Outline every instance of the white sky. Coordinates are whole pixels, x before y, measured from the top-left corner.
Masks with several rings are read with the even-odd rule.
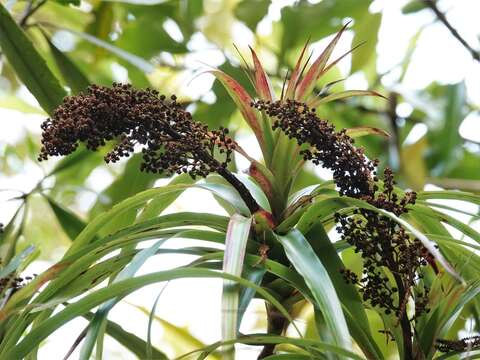
[[[450,83],[466,79],[469,99],[473,103],[480,105],[480,64],[473,61],[470,55],[447,31],[441,24],[436,23],[426,28],[419,41],[403,86],[412,90],[422,90],[434,79],[441,83]],[[208,344],[220,339],[220,305],[221,281],[196,279],[178,281],[169,284],[157,307],[157,315],[177,325],[187,327],[194,335]],[[410,39],[420,26],[431,23],[435,17],[427,11],[411,16],[404,16],[399,12],[405,1],[377,0],[372,4],[371,11],[383,11],[383,17],[377,50],[379,72],[384,72],[402,60]],[[445,0],[440,2],[441,8],[448,11],[448,17],[467,41],[475,47],[480,48],[478,38],[478,15],[480,11],[480,1],[470,0]],[[0,117],[3,121],[0,137],[0,143],[14,145],[25,132],[39,133],[39,125],[45,116],[26,114],[0,108]],[[51,337],[40,350],[40,359],[61,359],[85,324],[84,320],[76,320],[63,328]],[[114,308],[110,318],[141,337],[146,338],[147,317],[123,302]],[[0,189],[30,190],[42,176],[43,172],[35,163],[28,163],[16,176],[0,175]],[[221,207],[213,204],[212,198],[206,192],[189,190],[173,206],[170,211],[185,209],[192,211],[211,211],[222,213]],[[214,66],[219,65],[224,57],[207,43],[203,36],[197,35],[190,47],[200,50],[187,57],[187,65],[198,69],[200,62]],[[151,260],[142,268],[141,274],[177,266],[189,260],[185,257],[163,256]],[[159,284],[141,290],[128,297],[127,301],[150,308],[156,295],[163,285]],[[466,119],[461,128],[461,135],[480,142],[480,118],[478,114]],[[184,80],[189,84],[187,93],[192,96],[205,93],[213,80],[206,75],[199,78]],[[281,7],[293,3],[288,0],[276,0],[271,6],[268,18],[262,21],[259,29],[263,32],[269,31],[269,22],[278,17]],[[0,218],[6,224],[18,204],[2,201],[15,194],[10,192],[0,192],[1,209]],[[258,303],[250,308],[242,327],[243,331],[261,331],[255,326],[257,313],[263,309]],[[253,39],[243,24],[236,24],[233,40],[243,48]],[[106,341],[107,354],[106,359],[134,359],[121,350],[113,341]],[[95,172],[89,183],[106,186],[109,182],[108,175],[103,172]],[[242,360],[256,359],[256,352],[251,348],[237,347]],[[362,77],[356,76],[347,82],[348,89],[365,86]],[[38,272],[48,267],[49,263],[35,262],[28,271]],[[163,330],[156,324],[153,329],[154,343],[158,344]],[[347,36],[342,46],[346,49],[350,46],[351,37]],[[170,241],[166,247],[177,246]],[[21,97],[32,98],[24,92]],[[348,71],[348,65],[344,65],[343,71]],[[248,137],[244,137],[246,144],[250,143]],[[89,199],[83,207],[88,207]],[[350,63],[347,58],[343,64]],[[163,343],[161,349],[167,349]],[[390,85],[387,78],[385,85]],[[79,356],[75,353],[72,358]]]

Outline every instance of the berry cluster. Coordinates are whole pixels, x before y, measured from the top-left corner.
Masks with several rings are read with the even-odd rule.
[[[10,296],[15,292],[25,286],[27,282],[33,279],[34,278],[30,276],[24,277],[26,278],[16,276],[14,275],[16,274],[12,273],[11,274],[2,278],[0,278],[0,293],[3,293],[2,294],[7,290],[12,290],[10,294],[7,294]]]
[[[300,151],[305,160],[312,160],[315,165],[321,164],[332,171],[334,179],[342,195],[357,197],[372,195],[373,190],[371,176],[378,162],[368,160],[364,154],[363,149],[354,147],[354,140],[349,137],[344,130],[336,132],[334,126],[328,122],[320,119],[316,114],[314,108],[310,109],[306,104],[291,100],[271,102],[259,100],[251,105],[261,111],[265,111],[266,114],[274,119],[273,125],[274,129],[280,128],[283,132],[291,138],[295,138],[299,145],[307,144],[310,146]]]
[[[57,108],[53,116],[42,123],[42,147],[39,160],[46,160],[49,156],[66,155],[75,151],[81,141],[89,150],[96,150],[111,140],[116,140],[115,146],[105,157],[105,162],[116,162],[122,157],[128,157],[138,145],[142,148],[143,156],[142,170],[150,172],[188,173],[192,176],[206,176],[211,172],[224,167],[231,161],[231,155],[235,144],[227,135],[229,130],[222,128],[210,132],[206,126],[193,120],[190,113],[186,111],[177,103],[174,95],[169,99],[152,89],[137,90],[130,85],[114,84],[111,88],[95,85],[90,86],[84,94],[65,98],[63,104]],[[217,160],[214,156],[220,156],[222,160]]]
[[[341,238],[353,246],[356,252],[360,253],[364,261],[363,275],[361,279],[354,279],[344,271],[344,276],[348,281],[359,285],[364,301],[369,301],[372,306],[378,306],[384,309],[386,314],[393,312],[398,316],[403,315],[408,297],[413,295],[412,290],[416,285],[418,278],[421,278],[420,268],[428,264],[427,260],[428,252],[420,241],[409,234],[395,221],[388,217],[367,209],[357,209],[351,214],[336,214],[336,220],[339,224],[337,231],[341,234]],[[367,201],[378,208],[387,210],[399,216],[407,212],[407,206],[415,203],[416,194],[411,192],[407,193],[400,199],[394,191],[394,183],[392,171],[387,168],[384,173],[383,190],[368,198]],[[416,316],[428,311],[428,289],[422,292],[415,294]],[[397,287],[393,287],[385,270],[392,274]],[[379,188],[375,183],[374,189]],[[375,176],[374,181],[379,181]]]
[[[420,276],[419,269],[427,264],[428,253],[420,241],[412,237],[396,222],[388,217],[367,209],[358,209],[352,214],[336,214],[336,220],[339,225],[337,229],[344,240],[351,244],[364,260],[363,276],[360,280],[357,275],[347,269],[341,270],[347,282],[359,285],[364,301],[369,301],[372,306],[380,306],[388,314],[394,312],[398,317],[403,316],[408,297],[415,296],[416,308],[416,316],[428,310],[428,291],[414,294],[412,290]],[[384,173],[383,190],[379,191],[379,180],[376,173],[377,160],[368,160],[362,149],[356,148],[353,141],[344,130],[337,132],[332,124],[319,118],[314,109],[309,108],[306,104],[292,100],[276,101],[258,101],[251,103],[252,107],[264,112],[273,119],[273,129],[279,128],[288,136],[295,139],[299,145],[309,145],[300,152],[306,160],[312,160],[315,165],[321,164],[333,171],[333,177],[340,194],[364,200],[377,208],[386,210],[398,216],[408,212],[407,206],[415,204],[416,196],[415,192],[407,192],[401,199],[394,191],[395,180],[392,171],[387,168]],[[393,276],[396,286],[393,285],[385,271],[386,268]]]
[[[480,336],[474,336],[456,340],[436,339],[436,347],[439,351],[444,352],[449,352],[453,351],[456,352],[460,352],[476,350],[480,347]]]

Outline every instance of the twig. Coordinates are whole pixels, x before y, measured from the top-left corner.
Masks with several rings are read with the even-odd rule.
[[[21,27],[25,27],[28,19],[38,10],[46,3],[46,0],[40,0],[34,7],[33,5],[33,1],[30,1],[27,6],[24,15],[19,22],[19,26]]]
[[[28,17],[32,9],[33,4],[33,0],[29,0],[25,7],[23,14],[19,22],[20,27],[23,27],[25,24],[26,20]]]
[[[444,13],[439,10],[434,0],[423,0],[424,3],[434,12],[437,17],[445,26],[456,39],[469,51],[471,55],[476,61],[480,62],[480,52],[472,47],[458,32],[450,23],[446,17]]]
[[[388,107],[386,111],[390,124],[392,132],[390,142],[390,147],[393,152],[395,157],[394,162],[398,170],[401,166],[400,161],[400,154],[401,150],[400,137],[398,125],[398,117],[396,109],[398,102],[398,94],[394,92],[390,92],[388,99]]]

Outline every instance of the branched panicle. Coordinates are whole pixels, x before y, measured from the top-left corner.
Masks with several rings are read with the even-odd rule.
[[[143,159],[141,169],[149,172],[188,173],[192,176],[205,176],[230,162],[234,143],[227,135],[229,130],[222,128],[210,132],[206,126],[192,120],[191,114],[183,109],[173,96],[169,99],[152,89],[138,90],[129,85],[118,84],[114,83],[111,88],[92,84],[84,94],[65,98],[64,103],[56,109],[54,115],[42,124],[42,147],[39,160],[46,160],[49,156],[66,155],[75,151],[79,143],[84,143],[89,150],[96,150],[111,140],[116,140],[116,145],[105,157],[105,162],[116,162],[122,157],[128,157],[137,146],[142,147]],[[223,158],[220,162],[214,158],[214,154],[219,154]]]
[[[374,211],[359,208],[353,215],[336,214],[336,220],[339,225],[337,229],[344,240],[351,244],[364,260],[363,276],[359,279],[357,275],[348,269],[341,270],[346,281],[360,286],[364,301],[369,301],[372,306],[379,306],[387,313],[394,313],[400,317],[404,315],[408,297],[414,296],[416,305],[415,317],[428,310],[428,289],[414,292],[420,268],[426,265],[428,253],[420,241],[412,237],[395,221]],[[408,192],[400,199],[394,190],[395,183],[392,171],[387,168],[384,173],[383,191],[379,191],[378,179],[376,175],[377,160],[368,160],[362,149],[354,147],[354,140],[347,135],[345,129],[337,132],[332,124],[319,118],[314,109],[310,109],[306,104],[291,100],[277,102],[259,101],[252,103],[253,107],[264,112],[273,119],[273,129],[280,128],[288,137],[296,139],[299,145],[309,145],[300,152],[306,160],[310,160],[315,164],[320,164],[333,171],[333,177],[340,194],[361,199],[376,207],[400,216],[408,211],[407,206],[415,204],[416,195],[414,192]],[[397,287],[393,286],[385,271],[387,268],[394,277]]]
[[[371,196],[373,191],[371,178],[371,174],[376,165],[376,161],[370,161],[365,156],[363,150],[354,146],[354,141],[344,131],[336,132],[334,126],[328,122],[319,118],[314,109],[310,109],[306,104],[291,100],[271,102],[267,102],[259,100],[251,105],[264,112],[274,119],[273,128],[280,128],[288,137],[296,139],[299,145],[307,144],[311,146],[301,151],[305,160],[310,160],[315,164],[320,164],[333,171],[333,177],[341,195],[356,197]]]
[[[437,349],[442,352],[462,352],[476,350],[480,348],[480,336],[473,336],[457,340],[437,339],[435,344]]]
[[[367,209],[357,209],[350,215],[336,213],[336,220],[339,224],[337,231],[341,234],[341,238],[353,246],[356,252],[360,253],[363,259],[363,277],[360,279],[351,277],[351,272],[342,269],[345,279],[360,286],[364,301],[369,301],[372,306],[378,306],[384,309],[387,314],[394,312],[397,316],[403,315],[408,297],[415,296],[416,316],[428,311],[428,289],[424,288],[421,292],[413,293],[413,289],[416,285],[418,279],[422,277],[420,268],[427,265],[428,252],[420,241],[409,234],[395,221],[388,217]],[[366,200],[378,208],[390,211],[398,216],[409,211],[407,206],[415,203],[416,194],[412,192],[408,192],[400,199],[394,191],[394,183],[392,171],[387,168],[384,173],[384,189]],[[403,294],[398,294],[399,288],[391,286],[387,273],[383,270],[388,270],[395,278],[398,286],[403,290]],[[374,189],[379,189],[376,184]],[[374,180],[379,181],[375,176]]]

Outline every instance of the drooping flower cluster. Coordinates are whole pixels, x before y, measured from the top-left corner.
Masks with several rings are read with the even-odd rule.
[[[315,165],[321,164],[332,171],[335,182],[341,194],[354,197],[371,196],[373,192],[371,174],[374,170],[377,162],[368,160],[361,149],[354,146],[354,140],[347,135],[344,130],[337,132],[332,124],[316,116],[315,109],[310,109],[306,104],[291,100],[271,102],[259,100],[251,104],[256,108],[274,119],[273,128],[280,128],[288,137],[296,139],[299,145],[310,144],[309,148],[303,149],[301,153],[305,160],[312,160]]]
[[[347,282],[358,284],[364,301],[369,301],[372,306],[378,306],[384,310],[386,314],[395,313],[399,318],[404,313],[407,301],[410,296],[415,296],[415,316],[419,316],[424,312],[428,312],[428,289],[424,288],[422,292],[418,291],[414,294],[413,289],[416,285],[418,278],[423,277],[420,273],[420,268],[427,265],[428,252],[420,241],[412,236],[394,220],[389,217],[367,209],[356,209],[353,214],[336,214],[336,220],[339,224],[337,231],[341,234],[341,238],[353,246],[356,252],[360,253],[363,259],[363,276],[359,279],[356,274],[348,270],[341,270]],[[399,216],[407,212],[407,206],[415,204],[415,193],[407,193],[400,199],[394,191],[394,182],[391,170],[387,168],[384,174],[384,189],[369,200],[370,203],[378,208],[387,210]],[[387,269],[395,281],[396,286],[393,286],[386,271]]]
[[[137,90],[130,85],[114,84],[111,88],[95,85],[90,86],[84,94],[65,98],[64,103],[56,109],[54,115],[42,124],[42,147],[39,160],[46,160],[49,156],[66,155],[75,151],[81,141],[89,150],[96,150],[111,140],[117,141],[114,147],[105,157],[105,162],[116,162],[122,157],[128,157],[138,145],[142,148],[143,156],[142,170],[150,172],[188,173],[192,176],[205,176],[230,162],[234,143],[227,135],[229,130],[223,128],[211,131],[204,125],[193,120],[190,113],[184,110],[176,101],[175,95],[168,99],[153,89]],[[220,155],[223,159],[217,160],[214,155]]]

